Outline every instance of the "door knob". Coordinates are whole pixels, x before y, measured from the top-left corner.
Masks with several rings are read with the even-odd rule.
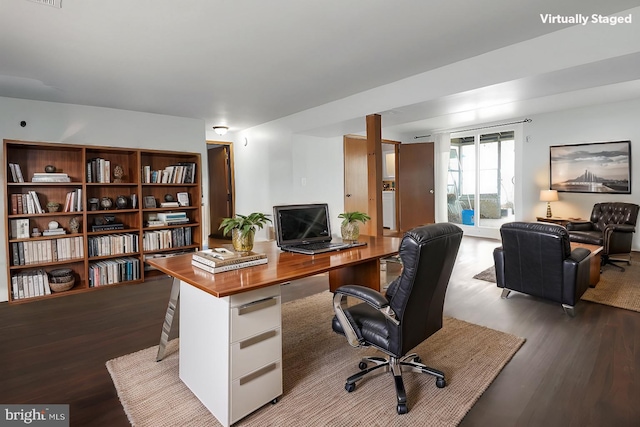
[[[428,191],[432,194],[434,194],[434,190],[432,189],[431,189]]]
[[[346,194],[346,197],[351,197],[351,194]]]

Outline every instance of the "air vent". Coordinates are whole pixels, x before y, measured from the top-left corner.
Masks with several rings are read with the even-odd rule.
[[[62,0],[29,0],[36,3],[37,3],[54,7],[59,8],[61,8],[61,4]]]

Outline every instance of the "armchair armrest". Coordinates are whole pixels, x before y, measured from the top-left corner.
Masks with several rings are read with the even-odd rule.
[[[605,233],[609,231],[610,232],[621,232],[634,233],[635,231],[635,226],[628,224],[608,224],[605,228]]]
[[[589,221],[572,221],[565,224],[568,231],[589,231],[593,230],[593,225],[594,224]]]
[[[496,282],[498,286],[504,288],[506,284],[505,279],[504,271],[505,265],[504,255],[504,251],[503,247],[496,247],[493,252],[496,277]]]
[[[566,259],[571,260],[577,263],[581,262],[583,260],[589,256],[591,252],[590,250],[583,248],[575,248],[571,253],[569,258]]]
[[[347,317],[345,310],[347,307],[347,297],[352,297],[364,302],[376,309],[395,325],[399,325],[400,323],[395,314],[389,305],[389,301],[380,293],[372,289],[358,285],[345,285],[336,289],[333,299],[334,312],[345,334],[350,345],[354,347],[359,347],[361,342],[356,333],[354,327]]]

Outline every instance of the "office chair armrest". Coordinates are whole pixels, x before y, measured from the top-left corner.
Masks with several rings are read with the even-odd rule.
[[[594,224],[589,221],[573,221],[566,223],[566,227],[568,231],[589,231],[593,230],[593,225]]]
[[[353,326],[347,317],[344,310],[348,308],[347,303],[347,297],[353,297],[366,303],[376,309],[390,321],[397,325],[401,324],[390,306],[388,300],[380,293],[372,289],[358,285],[345,285],[336,289],[333,299],[334,312],[350,345],[357,348],[361,345],[361,341],[358,337]]]
[[[379,310],[389,305],[389,301],[380,293],[370,288],[359,285],[344,285],[336,289],[335,293],[353,297],[367,303],[373,307]]]

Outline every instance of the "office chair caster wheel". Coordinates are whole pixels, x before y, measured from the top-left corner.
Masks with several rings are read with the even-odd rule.
[[[354,391],[356,388],[356,384],[354,383],[346,383],[345,386],[345,390],[350,393]]]
[[[446,385],[446,380],[442,378],[438,378],[436,381],[436,386],[439,388],[444,388]]]
[[[414,363],[422,363],[422,359],[418,356],[416,356],[413,360]]]
[[[360,370],[363,370],[367,368],[368,366],[368,364],[362,361],[360,361],[358,366]]]
[[[397,407],[397,413],[401,415],[401,414],[405,414],[408,413],[408,408],[406,404],[398,404]]]

